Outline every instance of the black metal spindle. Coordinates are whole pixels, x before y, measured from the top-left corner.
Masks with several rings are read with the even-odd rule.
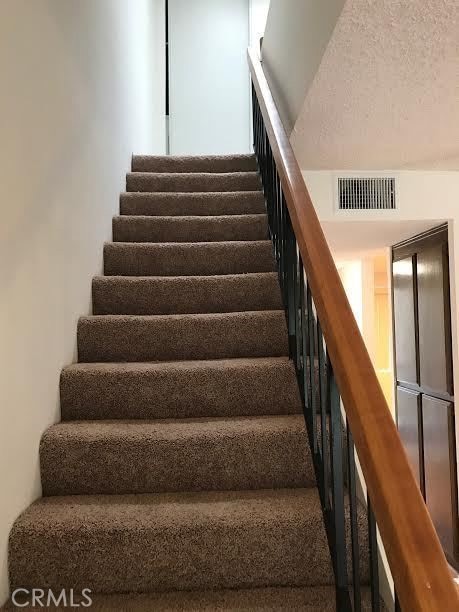
[[[379,576],[378,561],[378,553],[377,532],[376,523],[369,496],[367,496],[368,527],[369,541],[369,552],[370,574],[371,596],[371,600],[372,612],[379,612],[380,608]]]
[[[306,312],[305,281],[305,277],[303,263],[301,256],[299,257],[300,289],[300,315],[301,323],[300,321],[301,331],[301,373],[300,388],[302,391],[302,397],[306,413],[308,410],[308,390],[307,367],[308,331],[306,325],[307,321]]]
[[[334,565],[338,600],[344,603],[345,595],[348,591],[346,537],[345,524],[344,491],[343,451],[342,438],[342,425],[340,397],[330,360],[327,353],[327,365],[330,412],[330,438],[331,450],[330,457],[331,463],[332,515],[334,538]]]
[[[276,211],[277,209],[276,217],[277,221],[276,244],[276,252],[277,260],[279,263],[282,255],[282,242],[281,238],[282,218],[282,188],[280,178],[276,170]]]
[[[282,250],[283,254],[282,259],[280,265],[281,270],[281,274],[283,278],[283,293],[284,305],[287,305],[288,299],[288,212],[284,194],[282,194],[282,200],[281,204],[282,212]]]
[[[361,607],[360,569],[360,559],[359,536],[357,517],[356,475],[354,440],[348,423],[346,421],[347,445],[348,487],[350,518],[350,529],[352,557],[353,587],[353,592],[354,612],[361,612]]]
[[[289,215],[287,213],[287,222],[286,226],[287,236],[287,259],[286,263],[287,267],[287,314],[288,325],[289,345],[289,353],[292,360],[295,356],[296,350],[296,344],[295,305],[295,238]]]
[[[317,324],[317,345],[318,367],[318,390],[320,417],[321,441],[320,447],[322,462],[322,478],[323,496],[326,510],[330,510],[330,500],[329,489],[330,485],[329,474],[330,471],[327,432],[328,428],[327,423],[327,418],[329,398],[329,390],[327,384],[326,363],[322,329],[319,321]]]
[[[296,368],[299,384],[301,384],[300,370],[301,366],[301,328],[300,305],[300,274],[299,255],[295,238],[294,249],[294,267],[295,289],[294,295],[295,299],[294,305],[295,307],[295,335],[296,339],[295,346],[295,358]]]
[[[307,311],[309,346],[308,345],[309,363],[309,403],[311,419],[313,444],[313,453],[317,453],[317,413],[316,392],[315,369],[315,344],[314,340],[315,332],[315,321],[312,303],[312,295],[310,286],[308,282],[307,293]]]
[[[283,272],[284,250],[284,235],[283,202],[283,195],[282,186],[279,178],[279,226],[278,247],[279,251],[278,262],[278,272],[282,295],[283,295],[284,288],[283,283],[284,283]]]

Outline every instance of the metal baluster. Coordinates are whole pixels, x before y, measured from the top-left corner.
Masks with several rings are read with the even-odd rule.
[[[379,612],[380,608],[379,576],[378,561],[378,548],[376,523],[369,496],[367,496],[368,525],[369,539],[369,550],[370,572],[371,600],[372,612]]]
[[[296,339],[295,335],[296,331],[295,316],[295,255],[294,251],[295,247],[295,239],[289,215],[287,214],[287,222],[286,226],[287,232],[287,280],[288,287],[287,300],[288,334],[289,336],[289,353],[291,358],[293,359],[295,355],[295,345]]]
[[[301,374],[301,382],[300,387],[302,390],[304,406],[307,414],[308,411],[309,400],[308,395],[307,364],[308,340],[308,329],[306,325],[307,321],[306,311],[305,288],[305,277],[303,263],[301,256],[300,255],[299,262],[300,286],[300,306],[301,328],[301,359],[302,363]]]
[[[281,290],[282,297],[284,298],[284,292],[285,288],[284,281],[284,275],[283,271],[284,267],[284,257],[285,253],[284,244],[284,210],[283,212],[284,204],[284,198],[281,183],[279,179],[279,250],[278,269],[278,273]]]
[[[276,259],[278,263],[280,260],[280,253],[281,247],[280,243],[281,225],[281,203],[282,193],[281,189],[280,180],[277,170],[276,169],[275,178],[276,207],[276,242],[275,247]]]
[[[334,564],[337,595],[337,606],[339,610],[345,610],[348,599],[349,601],[348,588],[346,542],[344,502],[344,484],[343,461],[342,428],[340,397],[329,357],[327,352],[328,387],[329,391],[330,416],[331,472],[332,506],[331,512],[334,540]]]
[[[329,395],[327,384],[327,377],[322,329],[319,320],[317,326],[317,348],[319,376],[319,400],[320,414],[321,436],[321,443],[322,473],[322,477],[323,497],[325,505],[325,510],[330,510],[330,490],[329,473],[330,469],[329,462],[329,456],[327,434],[328,429],[327,424],[327,418]]]
[[[276,178],[277,172],[272,154],[271,152],[271,170],[270,179],[271,183],[270,187],[272,196],[273,208],[273,245],[274,255],[277,262],[277,234],[278,230],[277,223],[278,225],[277,212],[277,197]]]
[[[283,257],[281,263],[281,274],[283,278],[284,291],[283,292],[283,299],[285,307],[287,307],[288,297],[288,276],[287,271],[288,267],[288,212],[284,194],[282,194],[282,232],[283,248],[282,246]]]
[[[297,376],[299,375],[300,369],[301,342],[300,313],[300,299],[299,256],[296,239],[294,241],[294,267],[295,289],[294,295],[295,299],[294,303],[295,313],[295,361]]]
[[[315,372],[315,344],[314,340],[315,334],[315,321],[312,303],[312,296],[310,287],[308,282],[307,293],[307,311],[308,327],[309,345],[308,349],[309,357],[309,403],[312,427],[313,445],[313,453],[317,453],[317,416],[316,395]]]
[[[348,476],[348,489],[350,509],[351,542],[352,554],[353,590],[354,612],[361,612],[361,607],[360,570],[360,559],[359,536],[357,517],[356,477],[355,466],[355,453],[353,437],[348,423],[346,420],[347,442]]]
[[[279,226],[280,222],[279,217],[279,177],[275,163],[273,159],[274,174],[273,179],[273,188],[275,196],[275,251],[276,261],[280,260],[279,259]]]

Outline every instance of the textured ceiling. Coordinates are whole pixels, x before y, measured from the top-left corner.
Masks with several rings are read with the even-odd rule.
[[[291,139],[302,169],[337,169],[428,168],[459,169],[459,0],[347,0],[300,113]]]

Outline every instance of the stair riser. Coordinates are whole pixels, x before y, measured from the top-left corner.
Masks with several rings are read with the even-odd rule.
[[[280,311],[245,314],[240,316],[235,314],[201,316],[197,315],[174,317],[97,317],[81,318],[78,327],[78,353],[80,362],[126,362],[217,359],[244,357],[288,356],[288,348],[284,313]]]
[[[32,539],[27,531],[14,530],[10,543],[10,575],[12,588],[45,586],[58,590],[71,587],[75,589],[89,588],[99,593],[141,592],[205,589],[262,587],[268,584],[283,586],[333,584],[332,570],[320,510],[313,513],[299,509],[291,521],[278,512],[238,516],[230,522],[226,520],[208,520],[206,516],[197,517],[194,524],[156,522],[154,513],[147,529],[142,522],[120,530],[107,519],[105,529],[93,528],[90,522],[83,528],[57,527],[51,531],[37,525]]]
[[[169,437],[164,427],[155,433],[144,427],[145,432],[139,432],[139,426],[123,426],[122,431],[92,434],[87,428],[86,435],[77,424],[64,436],[49,430],[43,437],[40,450],[43,495],[126,494],[213,490],[247,490],[307,487],[316,485],[303,419],[300,415],[292,425],[273,429],[267,423],[265,431],[252,431],[249,424],[246,432],[229,430],[226,438],[223,421],[221,433],[213,431],[192,436]]]
[[[263,193],[254,191],[250,192],[202,193],[123,193],[120,198],[120,215],[171,216],[239,215],[246,214],[264,214],[266,211]]]
[[[131,217],[122,216],[113,218],[113,240],[119,242],[150,242],[154,243],[169,242],[206,242],[229,241],[255,241],[268,239],[267,215],[247,216],[179,218]]]
[[[121,371],[107,366],[98,368],[96,373],[90,369],[74,366],[64,369],[61,378],[61,411],[63,420],[144,419],[161,419],[288,414],[300,413],[301,407],[294,370],[290,362],[242,365],[230,361],[205,364],[162,364],[154,368],[144,366],[134,370],[127,368]]]
[[[283,309],[277,275],[273,273],[264,275],[245,275],[214,277],[129,278],[121,277],[97,277],[93,282],[93,315],[116,314],[149,315],[200,313],[214,313],[273,310]]]
[[[247,243],[238,242],[226,243],[178,244],[159,245],[118,243],[106,245],[104,251],[104,262],[105,274],[109,276],[119,275],[140,276],[186,276],[238,274],[264,272],[274,272],[276,268],[270,241]]]
[[[214,157],[210,156],[196,157],[134,156],[132,160],[132,172],[147,172],[166,173],[170,172],[187,173],[198,172],[203,173],[252,172],[257,171],[257,164],[255,156],[251,155],[243,156],[226,156]]]
[[[222,192],[245,191],[261,191],[261,182],[258,173],[254,172],[250,173],[238,173],[216,174],[212,173],[204,174],[165,174],[143,173],[131,173],[127,175],[126,188],[127,192],[178,192],[182,193],[201,192]]]

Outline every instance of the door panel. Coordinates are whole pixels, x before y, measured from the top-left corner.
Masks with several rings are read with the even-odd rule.
[[[413,392],[398,386],[397,391],[397,420],[399,432],[401,438],[408,456],[408,458],[419,486],[423,490],[422,459],[420,456],[421,443],[422,439],[420,428],[422,422],[419,418],[420,412],[420,393]]]
[[[453,451],[455,445],[453,404],[423,394],[422,400],[424,446],[426,503],[445,551],[453,558],[456,547],[456,532],[457,502],[455,490],[456,476],[455,455]]]
[[[450,563],[459,570],[457,497],[456,452],[454,417],[453,376],[449,282],[448,241],[448,227],[443,225],[393,247],[393,290],[396,376],[397,384],[397,420],[400,435],[424,497],[444,550]]]
[[[417,260],[418,304],[419,316],[419,345],[420,383],[422,387],[434,392],[452,394],[451,360],[448,349],[449,341],[445,327],[445,293],[444,278],[445,264],[447,270],[447,259],[445,262],[445,250],[444,245],[440,244],[418,253]]]
[[[218,154],[251,152],[250,127],[251,116],[249,74],[246,53],[249,42],[249,0],[169,0],[170,108],[170,154]]]
[[[416,351],[415,319],[414,288],[413,258],[409,257],[401,260],[393,262],[394,319],[395,317],[395,340],[396,368],[397,380],[415,384],[417,380]]]

